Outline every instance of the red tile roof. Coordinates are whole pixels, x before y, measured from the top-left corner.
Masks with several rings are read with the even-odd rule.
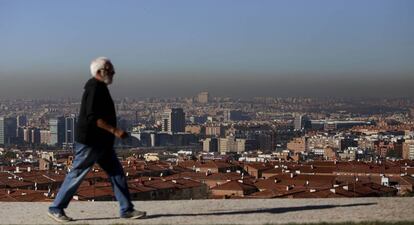
[[[224,190],[239,191],[248,192],[253,191],[255,192],[259,190],[253,185],[245,183],[240,182],[236,180],[234,180],[223,184],[216,186],[211,189],[216,190]]]

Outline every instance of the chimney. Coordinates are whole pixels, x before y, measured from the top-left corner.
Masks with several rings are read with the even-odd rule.
[[[278,181],[275,177],[274,182],[275,183],[279,182]]]
[[[290,173],[290,178],[293,178],[294,177],[294,173]]]
[[[288,184],[286,187],[286,191],[289,191],[290,190],[290,186]]]

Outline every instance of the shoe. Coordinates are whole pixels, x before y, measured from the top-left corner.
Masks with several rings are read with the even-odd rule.
[[[146,216],[146,212],[145,211],[141,211],[133,210],[131,211],[130,211],[122,215],[121,214],[121,218],[134,219],[144,218]]]
[[[59,222],[66,222],[73,221],[73,219],[67,216],[63,210],[53,209],[49,209],[48,213],[47,213],[49,217],[50,217],[56,221]]]

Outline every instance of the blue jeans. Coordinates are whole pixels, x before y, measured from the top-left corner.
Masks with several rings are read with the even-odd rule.
[[[79,143],[75,143],[76,148],[75,156],[72,169],[70,171],[66,176],[53,203],[48,209],[53,211],[62,210],[68,207],[70,201],[73,197],[82,181],[96,161],[100,166],[109,176],[115,196],[120,206],[120,214],[122,215],[134,209],[134,207],[131,201],[130,194],[128,189],[127,182],[122,166],[120,163],[112,146],[108,147],[94,146],[90,146]]]

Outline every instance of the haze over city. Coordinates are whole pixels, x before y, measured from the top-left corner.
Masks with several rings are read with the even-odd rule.
[[[0,0],[0,209],[0,224],[49,224],[53,221],[98,224],[124,224],[129,219],[145,219],[140,224],[313,224],[395,225],[414,224],[414,90],[414,25],[414,0],[317,0],[275,1],[220,0],[198,1],[191,0],[113,1],[105,0],[39,1]],[[113,208],[119,203],[119,211]]]
[[[217,96],[248,97],[259,96],[304,96],[317,97],[321,96],[382,97],[414,97],[411,86],[414,80],[414,27],[414,1],[392,1],[204,1],[123,1],[122,4],[108,1],[0,1],[0,46],[1,50],[0,65],[0,98],[41,97],[71,97],[80,98],[84,82],[90,78],[89,67],[91,59],[102,55],[110,57],[113,61],[117,72],[114,84],[111,88],[114,97],[191,96],[202,90]]]

